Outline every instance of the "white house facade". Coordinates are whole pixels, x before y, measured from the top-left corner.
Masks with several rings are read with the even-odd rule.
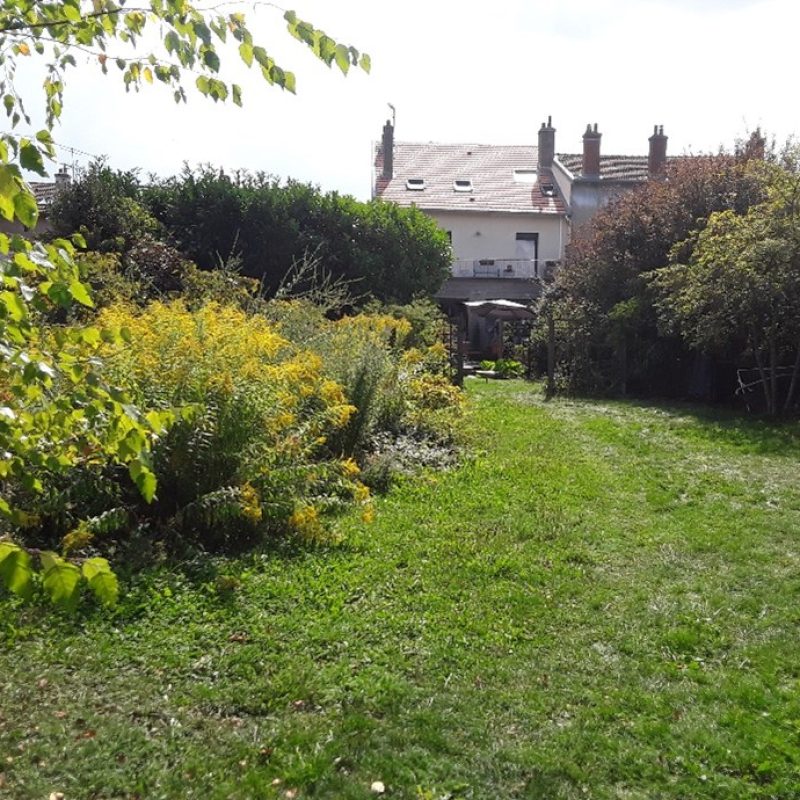
[[[550,118],[539,128],[537,145],[497,145],[396,142],[391,121],[384,126],[382,139],[374,148],[373,196],[405,206],[414,205],[435,219],[450,236],[454,255],[451,275],[436,295],[443,307],[471,300],[500,299],[530,301],[539,295],[542,278],[561,263],[566,246],[595,212],[620,193],[661,174],[666,163],[666,138],[661,127],[655,129],[647,156],[601,156],[601,136],[596,125],[586,127],[583,154],[556,154],[555,131]]]

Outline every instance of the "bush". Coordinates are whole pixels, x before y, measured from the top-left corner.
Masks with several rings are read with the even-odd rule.
[[[348,403],[341,386],[323,374],[321,358],[288,342],[263,317],[249,316],[237,308],[210,303],[194,311],[178,300],[168,304],[157,302],[142,310],[128,304],[117,304],[99,312],[99,325],[126,330],[127,345],[106,344],[101,352],[107,375],[124,386],[142,408],[174,410],[177,421],[154,442],[150,462],[159,484],[155,499],[148,505],[136,497],[126,473],[111,468],[84,480],[50,488],[29,538],[39,537],[73,550],[96,545],[94,523],[82,524],[64,510],[78,489],[84,498],[82,505],[98,519],[113,513],[120,522],[118,535],[144,525],[156,536],[217,550],[240,549],[266,534],[290,530],[315,541],[325,537],[324,515],[354,500],[365,504],[369,498],[352,463],[331,455],[327,439],[345,426],[357,410]]]
[[[495,362],[494,369],[498,376],[505,379],[522,377],[524,370],[524,366],[521,362],[511,359],[500,359]]]

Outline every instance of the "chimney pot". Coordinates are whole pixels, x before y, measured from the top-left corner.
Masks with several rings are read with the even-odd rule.
[[[653,178],[662,174],[666,164],[667,143],[668,137],[664,135],[664,129],[663,125],[657,125],[654,129],[654,133],[649,139],[648,170],[649,177]]]
[[[591,124],[587,124],[587,128],[583,138],[583,152],[582,173],[584,177],[591,178],[600,178],[600,146],[602,134],[599,133],[597,123],[595,123],[593,129]]]
[[[552,124],[552,117],[548,116],[547,124],[543,123],[538,133],[538,172],[551,169],[555,155],[555,135],[556,131]]]
[[[56,187],[60,189],[69,185],[71,181],[69,172],[68,171],[66,165],[62,165],[60,169],[56,173],[54,177]]]
[[[394,130],[390,120],[387,120],[383,130],[383,165],[382,178],[391,180],[393,176],[393,160],[394,138]]]

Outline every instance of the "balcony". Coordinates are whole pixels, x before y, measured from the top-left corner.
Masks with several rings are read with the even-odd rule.
[[[492,259],[457,260],[452,264],[452,276],[458,278],[490,278],[535,279],[539,277],[538,262],[532,259],[494,258]]]

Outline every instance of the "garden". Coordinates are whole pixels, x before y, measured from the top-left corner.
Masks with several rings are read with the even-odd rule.
[[[790,798],[800,793],[797,621],[800,503],[796,474],[800,435],[796,423],[773,423],[692,405],[556,399],[545,402],[542,387],[519,381],[469,381],[466,432],[472,455],[455,468],[397,480],[391,491],[372,500],[376,519],[366,523],[363,506],[351,501],[337,519],[336,536],[310,545],[298,536],[269,537],[244,553],[157,561],[122,577],[120,601],[112,608],[87,600],[69,614],[39,594],[32,604],[6,594],[0,602],[0,796],[24,800],[62,794],[66,798],[295,798],[310,797],[515,798]],[[328,407],[312,393],[312,401],[324,416]]]

